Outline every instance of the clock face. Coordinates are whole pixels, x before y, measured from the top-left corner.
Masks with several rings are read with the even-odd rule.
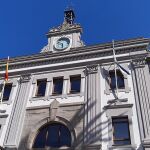
[[[70,39],[65,37],[63,37],[61,38],[56,41],[55,48],[58,50],[63,50],[69,47],[70,41]]]

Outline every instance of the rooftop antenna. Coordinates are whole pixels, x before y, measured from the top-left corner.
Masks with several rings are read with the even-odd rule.
[[[64,12],[64,18],[65,22],[71,25],[73,24],[75,19],[75,15],[73,10],[72,1],[70,0],[68,0],[69,5],[68,6]]]

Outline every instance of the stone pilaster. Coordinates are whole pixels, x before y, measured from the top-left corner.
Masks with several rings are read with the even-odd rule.
[[[93,147],[99,147],[100,145],[100,94],[99,96],[100,90],[99,86],[100,84],[99,75],[98,71],[99,73],[98,65],[92,65],[86,67],[85,72],[86,78],[85,76],[86,81],[85,100],[86,101],[85,108],[85,131],[84,138],[85,146],[88,150],[88,146],[90,150],[92,146]]]
[[[146,147],[149,147],[150,149],[150,91],[149,93],[150,87],[149,70],[148,65],[147,65],[144,57],[142,58],[141,58],[133,60],[132,66],[133,66],[132,76],[133,80],[134,90],[136,102],[137,111],[139,123],[141,138],[143,144],[144,146],[146,141]],[[149,145],[147,144],[148,142],[149,144]]]
[[[22,128],[24,120],[25,115],[26,105],[29,95],[28,95],[30,88],[30,82],[29,84],[30,79],[30,75],[22,75],[19,82],[19,85],[18,89],[17,94],[14,101],[13,107],[10,118],[8,126],[7,131],[5,138],[4,145],[6,148],[17,148],[19,143],[21,134],[22,132]]]

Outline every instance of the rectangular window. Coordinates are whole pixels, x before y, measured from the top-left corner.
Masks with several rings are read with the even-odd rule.
[[[12,87],[12,84],[8,83],[9,84],[5,84],[3,95],[3,101],[8,101],[9,99]]]
[[[131,144],[130,136],[129,127],[128,117],[123,117],[119,118],[112,118],[113,134],[113,141],[115,145],[127,145]]]
[[[71,94],[78,93],[80,92],[81,80],[81,76],[79,75],[77,76],[71,76],[70,79],[70,92]]]
[[[116,70],[117,78],[117,85],[119,89],[121,89],[125,88],[124,80],[124,76],[123,75],[120,71],[121,70]],[[111,71],[109,71],[110,79],[110,85],[111,89],[116,89],[116,84],[115,71],[113,70]]]
[[[53,81],[53,90],[52,94],[55,95],[57,95],[62,94],[63,86],[63,77],[58,77],[60,78],[54,78]]]
[[[41,79],[43,80],[37,80],[37,87],[35,96],[38,97],[45,96],[46,86],[47,80],[45,79]]]

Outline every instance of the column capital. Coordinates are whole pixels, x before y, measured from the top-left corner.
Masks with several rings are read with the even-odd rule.
[[[86,66],[85,71],[84,71],[86,75],[96,73],[98,72],[98,66],[99,65],[96,64],[92,65]]]
[[[25,75],[21,75],[20,81],[21,83],[25,82],[29,82],[29,81],[31,78],[31,74],[23,74]]]
[[[140,57],[142,58],[137,58],[133,59],[132,64],[133,64],[135,68],[140,67],[144,67],[146,63],[146,58],[144,57]]]

